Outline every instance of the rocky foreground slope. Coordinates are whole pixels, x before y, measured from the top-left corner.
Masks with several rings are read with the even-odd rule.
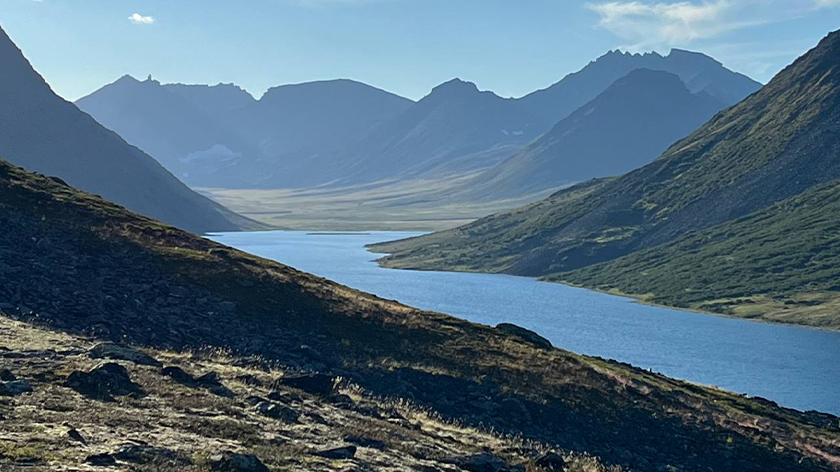
[[[349,382],[323,375],[306,375],[260,358],[233,356],[217,350],[199,350],[177,353],[154,350],[144,352],[40,328],[0,316],[0,406],[0,469],[4,471],[171,471],[227,470],[241,472],[317,470],[397,471],[524,470],[620,471],[619,467],[604,467],[594,457],[551,450],[545,445],[457,424],[398,400],[377,398]],[[19,385],[23,393],[2,395],[7,385]],[[89,379],[98,375],[97,380],[108,379],[91,387]]]
[[[255,356],[285,371],[320,372],[341,378],[372,396],[392,398],[464,426],[511,435],[560,451],[591,454],[602,464],[646,471],[840,471],[840,419],[827,414],[794,412],[769,402],[675,380],[619,363],[574,354],[552,347],[534,334],[511,326],[488,327],[384,300],[218,244],[143,217],[50,178],[36,175],[0,161],[0,309],[20,320],[80,336],[154,348],[154,357],[166,357],[160,350],[174,351],[170,364],[181,358],[185,382],[221,392],[218,376],[196,378],[211,366],[187,364],[183,353],[199,350],[224,351],[231,360]],[[143,404],[143,392],[164,395],[167,386],[156,387],[158,368],[108,366],[91,373],[93,365],[70,349],[52,348],[61,352],[63,369],[54,375],[46,373],[55,364],[45,364],[41,374],[14,363],[12,374],[32,381],[33,391],[17,397],[2,413],[7,417],[37,409],[17,404],[48,388],[59,398],[76,399],[74,391],[94,386],[94,397],[133,395],[151,416],[158,406]],[[249,395],[268,396],[268,390],[247,390],[233,380],[244,372],[218,367],[222,384],[243,406]],[[295,465],[299,453],[269,447],[271,466],[278,470]],[[103,376],[136,382],[112,394],[96,387]],[[15,444],[25,444],[48,428],[20,426]],[[160,423],[179,429],[187,428],[179,416],[159,415]],[[114,421],[89,417],[99,427],[121,434]],[[58,425],[64,418],[44,416],[37,424]],[[175,440],[152,444],[176,450],[182,443]],[[244,407],[231,403],[232,416],[246,415]],[[511,465],[521,464],[532,452],[523,452]],[[103,444],[93,452],[115,452]],[[130,422],[132,409],[121,416]],[[24,346],[5,346],[19,352]]]

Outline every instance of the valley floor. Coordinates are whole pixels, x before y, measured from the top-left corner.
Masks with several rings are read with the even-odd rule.
[[[352,231],[378,230],[401,231],[434,231],[456,227],[493,213],[517,207],[545,197],[553,191],[546,191],[517,198],[483,202],[462,201],[455,196],[450,196],[451,182],[439,181],[415,180],[382,185],[302,190],[286,189],[234,189],[200,188],[196,190],[238,213],[271,226],[279,228],[301,230]]]

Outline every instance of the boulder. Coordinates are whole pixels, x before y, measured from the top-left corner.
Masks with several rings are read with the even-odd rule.
[[[281,420],[287,423],[293,423],[297,421],[299,417],[299,413],[285,406],[275,403],[267,401],[262,401],[255,405],[255,410],[260,414],[267,417]]]
[[[356,453],[357,449],[355,446],[344,446],[335,448],[316,451],[313,454],[317,456],[332,459],[350,459],[354,457]]]
[[[87,372],[77,371],[72,372],[65,381],[64,385],[90,398],[107,401],[114,401],[114,396],[137,395],[144,395],[143,390],[136,384],[132,382],[126,369],[118,363],[104,363]]]
[[[86,463],[96,466],[111,466],[116,465],[116,461],[114,457],[107,453],[101,453],[87,456],[85,460]]]
[[[480,454],[448,456],[442,459],[442,462],[454,465],[464,470],[471,472],[499,472],[505,469],[508,465],[504,461],[489,453],[478,453]]]
[[[494,328],[517,337],[526,343],[541,349],[549,350],[553,348],[552,344],[549,340],[530,330],[510,323],[500,323]]]
[[[179,367],[173,366],[168,366],[161,369],[161,374],[170,377],[175,381],[183,385],[194,387],[198,385],[195,378],[191,375]]]
[[[212,393],[216,395],[228,398],[234,398],[234,393],[222,384],[218,373],[211,371],[195,379],[197,384],[207,389]]]
[[[153,464],[160,466],[165,464],[171,466],[182,466],[191,465],[192,461],[184,454],[166,448],[156,447],[141,443],[125,443],[111,456],[120,461],[136,464]]]
[[[7,369],[0,369],[0,381],[13,381],[17,380],[16,376],[9,370]]]
[[[136,364],[155,366],[162,366],[161,362],[141,351],[133,348],[121,346],[108,342],[98,344],[89,350],[88,354],[91,358],[102,359],[123,360],[132,362]]]
[[[212,456],[208,461],[208,465],[210,470],[222,472],[269,472],[269,470],[254,454],[248,454],[236,453],[229,451],[225,451],[220,454]]]
[[[330,395],[334,392],[336,383],[336,378],[327,374],[319,373],[305,373],[301,374],[294,374],[283,376],[276,381],[277,384],[307,392],[315,395],[326,396]]]
[[[13,380],[11,381],[0,381],[0,396],[17,396],[27,392],[31,392],[33,390],[31,384],[24,380]]]
[[[563,472],[565,465],[565,461],[562,456],[552,451],[541,456],[535,460],[534,464],[550,472]]]

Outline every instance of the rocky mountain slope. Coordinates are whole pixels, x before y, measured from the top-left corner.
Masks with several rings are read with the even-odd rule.
[[[31,170],[57,176],[78,187],[101,195],[130,209],[195,232],[234,230],[257,225],[187,188],[153,159],[95,121],[72,104],[58,97],[32,67],[4,31],[0,28],[0,97],[4,106],[0,109],[0,156]]]
[[[633,253],[645,258],[646,269],[613,284],[632,293],[645,283],[629,281],[653,276],[670,278],[665,251],[676,247],[663,244],[679,241],[683,249],[698,253],[708,250],[725,257],[716,244],[727,239],[730,246],[746,244],[744,251],[755,256],[749,263],[753,271],[783,273],[790,269],[797,276],[781,284],[766,276],[737,280],[740,270],[720,272],[714,264],[696,267],[661,290],[670,295],[650,297],[679,306],[713,306],[721,295],[727,312],[738,314],[737,306],[748,304],[754,296],[773,298],[772,308],[760,315],[795,322],[837,325],[837,318],[782,317],[774,311],[795,305],[804,311],[800,298],[816,289],[820,295],[807,303],[809,310],[826,310],[840,295],[835,285],[812,285],[809,278],[820,279],[821,268],[802,259],[780,268],[776,250],[803,255],[810,253],[830,258],[823,240],[789,238],[783,224],[762,229],[766,240],[756,239],[749,222],[762,219],[777,201],[782,207],[808,202],[809,207],[790,210],[811,217],[805,230],[818,234],[829,229],[832,200],[817,189],[840,177],[840,67],[835,59],[840,53],[840,33],[835,32],[784,70],[758,92],[715,116],[711,121],[673,145],[656,161],[615,179],[589,182],[559,193],[535,205],[485,218],[456,230],[404,242],[376,247],[381,252],[397,252],[384,261],[397,267],[490,270],[526,275],[550,275],[557,279],[612,285],[596,274],[594,264],[610,262],[611,271],[623,264],[620,258]],[[701,281],[704,286],[727,287],[725,291],[713,290],[693,291]],[[578,269],[587,276],[574,275]]]
[[[82,191],[0,161],[0,268],[4,282],[0,287],[0,309],[18,319],[70,333],[170,350],[221,349],[233,356],[256,356],[304,373],[316,371],[343,378],[375,396],[397,398],[461,424],[511,434],[557,449],[594,455],[603,463],[643,470],[714,471],[781,471],[840,470],[838,418],[813,412],[801,413],[768,402],[675,380],[615,362],[582,356],[551,347],[535,334],[512,326],[488,327],[400,305],[223,246],[132,213]],[[105,395],[96,379],[119,379],[120,391],[138,395],[155,380],[145,372],[136,386],[122,382],[133,374],[111,365],[94,371],[79,363],[80,372],[63,380],[69,388]],[[197,378],[171,374],[221,393],[218,376]],[[241,391],[222,374],[222,385],[242,397]],[[294,459],[285,455],[272,460]]]
[[[433,412],[417,408],[408,403],[373,396],[356,385],[331,377],[303,376],[297,370],[253,357],[238,357],[218,351],[171,352],[151,349],[140,351],[41,328],[13,320],[0,313],[0,353],[6,385],[28,385],[20,395],[0,396],[0,415],[4,426],[0,432],[0,468],[5,471],[177,471],[230,470],[238,471],[363,470],[392,471],[425,470],[537,470],[581,472],[619,472],[621,468],[604,466],[590,456],[550,450],[545,446],[443,420]],[[110,401],[99,401],[97,393],[67,379],[89,378],[91,372],[124,372],[108,385]],[[135,390],[131,395],[114,395],[119,388]]]
[[[464,184],[464,192],[479,198],[497,198],[528,194],[597,177],[616,175],[627,172],[652,161],[676,140],[685,136],[704,123],[723,107],[723,103],[705,93],[692,94],[678,76],[667,72],[637,69],[612,84],[608,89],[561,121],[549,131],[524,147],[509,158]]]
[[[640,54],[633,54],[617,50],[611,51],[595,60],[579,71],[568,75],[558,82],[547,88],[533,92],[519,99],[524,106],[553,123],[560,121],[588,102],[594,99],[618,79],[637,69],[645,69],[669,72],[678,76],[692,93],[701,93],[713,97],[725,106],[736,103],[760,88],[761,84],[744,75],[730,70],[714,59],[701,53],[677,49],[672,49],[668,55],[663,56],[655,52]]]

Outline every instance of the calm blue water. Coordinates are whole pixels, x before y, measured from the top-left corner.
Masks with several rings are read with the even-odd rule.
[[[558,347],[581,353],[619,360],[671,376],[770,399],[786,406],[804,410],[812,409],[840,414],[840,332],[747,321],[642,305],[629,299],[562,285],[505,275],[407,271],[379,268],[372,260],[378,257],[364,249],[365,244],[413,236],[419,233],[381,232],[330,235],[301,232],[263,232],[214,234],[211,239],[374,294],[420,308],[443,312],[489,325],[507,321],[534,330],[549,339]]]

